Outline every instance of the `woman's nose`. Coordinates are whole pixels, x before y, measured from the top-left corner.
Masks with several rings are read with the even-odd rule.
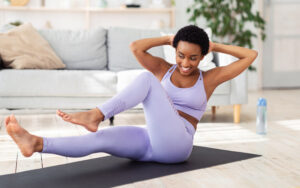
[[[189,67],[189,63],[187,59],[184,59],[182,62],[182,66],[185,67]]]

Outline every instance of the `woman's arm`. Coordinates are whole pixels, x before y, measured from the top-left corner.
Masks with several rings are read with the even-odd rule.
[[[210,42],[210,49],[211,51],[220,52],[224,53],[229,54],[236,57],[240,59],[245,58],[254,58],[253,60],[255,59],[257,55],[257,51],[242,47],[238,46],[231,45],[227,45],[219,43],[216,43]],[[251,62],[249,65],[250,66]]]
[[[130,44],[130,48],[134,55],[138,61],[143,67],[151,72],[156,76],[160,76],[161,71],[161,67],[164,66],[170,63],[166,62],[163,58],[153,56],[146,51],[150,49],[151,48],[156,46],[167,45],[171,45],[174,37],[175,36],[171,35],[169,36],[165,36],[153,38],[148,38],[137,40],[133,42]]]
[[[226,66],[218,67],[210,70],[205,73],[210,80],[212,80],[210,84],[215,86],[216,87],[220,84],[224,82],[232,79],[237,76],[251,65],[256,58],[258,54],[257,51],[242,47],[217,43],[210,42],[210,46],[209,51],[219,52],[228,54],[236,57],[240,59]]]
[[[156,46],[167,45],[171,45],[174,36],[170,35],[166,36],[165,36],[153,38],[148,38],[137,40],[131,43],[130,46],[131,50],[135,51],[138,50],[145,52],[149,49]]]

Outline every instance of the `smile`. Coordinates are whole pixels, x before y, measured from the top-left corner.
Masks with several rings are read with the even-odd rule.
[[[188,72],[191,68],[185,68],[181,66],[181,67],[184,72]]]

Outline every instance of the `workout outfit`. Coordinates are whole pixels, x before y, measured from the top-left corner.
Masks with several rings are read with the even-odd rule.
[[[138,161],[152,161],[164,163],[175,163],[182,162],[188,159],[192,151],[193,145],[193,139],[195,132],[193,125],[185,119],[179,115],[176,108],[200,120],[206,107],[206,96],[203,83],[203,78],[201,70],[198,80],[195,85],[189,88],[178,88],[171,82],[170,78],[177,65],[175,63],[164,76],[161,82],[150,72],[144,72],[139,75],[125,88],[113,97],[101,105],[96,106],[104,115],[104,121],[117,114],[138,105],[142,101],[147,127],[129,126],[117,126],[100,128],[97,132],[93,132],[80,136],[58,137],[43,137],[44,144],[42,153],[51,153],[71,157],[79,157],[91,154],[97,152],[104,152],[115,156],[127,158]]]

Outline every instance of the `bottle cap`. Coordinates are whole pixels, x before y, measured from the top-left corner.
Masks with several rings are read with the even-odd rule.
[[[259,98],[257,104],[259,106],[267,106],[267,102],[265,98]]]

